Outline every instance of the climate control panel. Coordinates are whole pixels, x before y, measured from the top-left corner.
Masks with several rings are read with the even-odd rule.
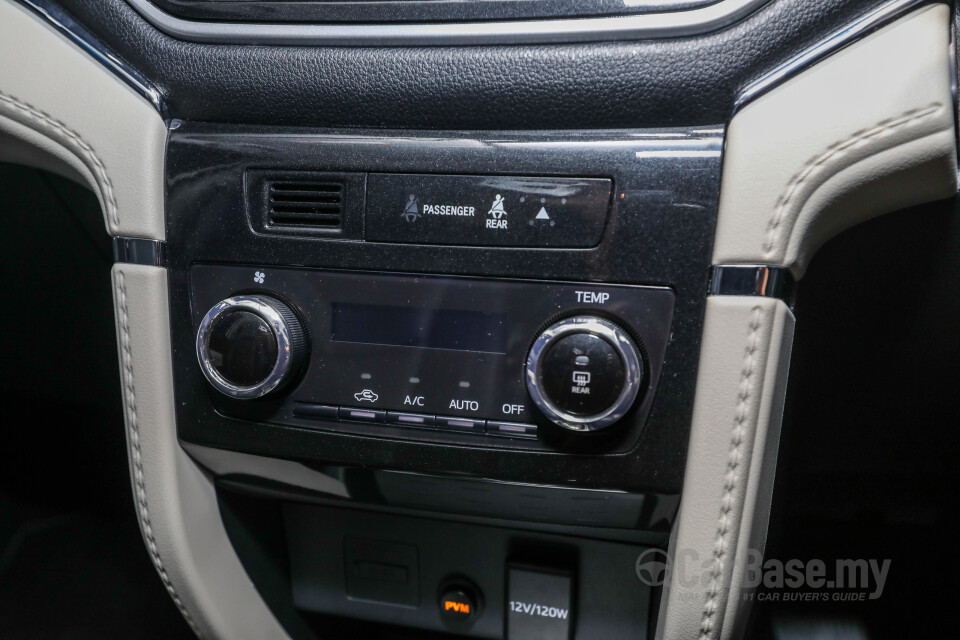
[[[376,437],[446,440],[491,446],[547,447],[562,434],[617,433],[628,416],[644,411],[657,380],[669,333],[675,294],[668,288],[660,287],[241,266],[195,265],[190,272],[195,317],[197,362],[222,413],[237,417]]]

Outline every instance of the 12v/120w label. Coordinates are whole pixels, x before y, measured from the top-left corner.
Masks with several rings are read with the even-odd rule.
[[[549,607],[534,603],[528,603],[517,601],[510,601],[509,606],[511,611],[524,614],[549,618],[566,619],[568,616],[568,610],[555,607]]]

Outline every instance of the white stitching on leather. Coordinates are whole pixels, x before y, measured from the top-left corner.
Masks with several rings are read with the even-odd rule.
[[[134,467],[134,487],[137,503],[137,510],[151,559],[164,585],[181,614],[198,638],[203,638],[202,634],[178,595],[164,567],[152,529],[147,503],[136,407],[136,393],[134,381],[124,274],[118,269],[116,281],[117,300],[120,311],[120,341],[131,451]],[[68,147],[79,159],[85,163],[98,182],[98,186],[103,194],[108,217],[115,227],[119,226],[118,209],[112,183],[104,165],[92,147],[82,136],[51,116],[1,91],[0,100],[14,108],[28,118],[47,127],[41,134],[59,133],[58,141]]]
[[[770,257],[774,251],[778,237],[779,226],[784,221],[787,208],[800,188],[817,170],[832,161],[841,157],[848,150],[861,143],[870,142],[880,135],[898,128],[912,124],[938,113],[942,107],[941,103],[936,102],[925,106],[909,110],[896,117],[879,122],[872,128],[858,131],[848,138],[831,144],[823,153],[807,162],[790,181],[780,198],[768,225],[763,250],[766,256]]]
[[[58,141],[71,148],[74,154],[85,163],[98,182],[98,186],[104,197],[108,217],[116,229],[119,225],[118,209],[111,181],[103,163],[97,155],[92,146],[77,133],[58,120],[40,110],[5,93],[0,92],[0,100],[6,103],[34,121],[53,129],[56,133],[60,134]],[[47,134],[51,133],[48,129],[42,132]]]
[[[120,338],[123,374],[123,386],[125,391],[131,453],[134,469],[134,488],[137,504],[137,510],[147,547],[154,565],[164,585],[181,614],[199,639],[203,637],[200,631],[178,595],[164,567],[152,529],[147,502],[140,444],[139,427],[136,406],[136,393],[133,370],[124,272],[118,268],[116,275],[117,303],[119,308]]]
[[[727,535],[730,529],[730,522],[735,500],[734,493],[737,487],[738,473],[741,460],[741,448],[744,441],[745,424],[749,414],[749,403],[753,388],[753,378],[756,361],[755,355],[759,347],[760,339],[759,334],[763,313],[762,308],[758,305],[753,308],[748,333],[739,385],[737,403],[731,435],[730,448],[720,508],[720,512],[712,559],[713,563],[701,623],[699,639],[703,640],[709,638],[715,627],[715,620],[727,546]]]

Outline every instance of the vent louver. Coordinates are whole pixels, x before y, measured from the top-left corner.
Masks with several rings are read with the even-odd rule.
[[[284,180],[269,180],[266,185],[267,189],[268,220],[270,225],[283,226],[311,227],[329,229],[341,227],[344,204],[344,183],[337,181]]]

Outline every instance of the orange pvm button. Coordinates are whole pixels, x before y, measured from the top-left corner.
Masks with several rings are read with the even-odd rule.
[[[444,610],[458,613],[467,614],[471,614],[471,605],[466,602],[461,602],[450,600],[444,600]]]
[[[441,616],[450,623],[461,624],[476,616],[477,600],[475,589],[471,586],[458,584],[447,588],[440,594],[439,603]]]

